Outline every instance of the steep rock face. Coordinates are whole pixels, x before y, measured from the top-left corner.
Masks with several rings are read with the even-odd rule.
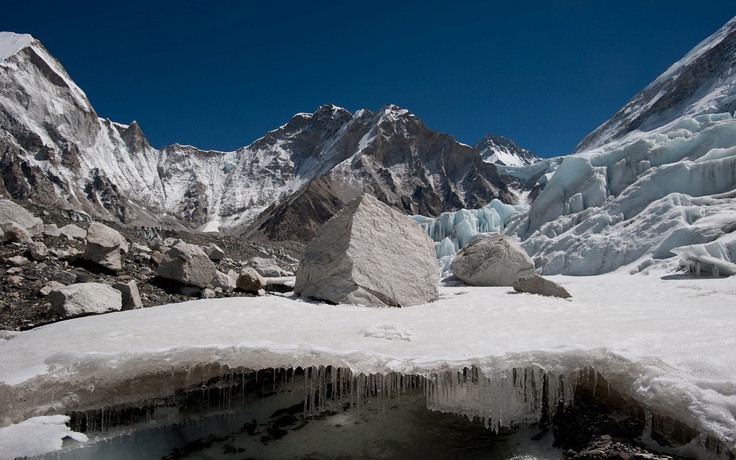
[[[520,166],[534,164],[542,159],[530,151],[519,146],[512,140],[501,136],[495,136],[488,134],[475,144],[474,148],[480,152],[484,161],[505,166]]]
[[[635,130],[648,131],[666,124],[684,115],[692,116],[697,114],[729,112],[733,114],[736,108],[736,20],[735,17],[713,35],[702,42],[629,101],[625,106],[610,119],[582,140],[576,148],[576,152],[590,150],[622,137]]]
[[[29,199],[48,204],[59,202],[105,217],[124,220],[129,196],[132,192],[152,197],[151,206],[161,208],[155,197],[163,196],[160,183],[155,176],[156,151],[150,147],[136,125],[126,126],[99,119],[82,90],[76,86],[60,64],[37,41],[29,38],[22,47],[0,61],[0,189],[18,199]],[[20,36],[4,32],[0,40],[6,43]]]
[[[480,207],[495,198],[513,204],[517,200],[500,178],[495,166],[484,162],[475,150],[459,143],[449,136],[431,131],[418,119],[406,110],[390,105],[373,114],[364,110],[358,112],[338,133],[339,137],[331,145],[330,158],[341,161],[328,171],[286,200],[265,211],[248,231],[250,235],[263,234],[274,240],[291,239],[307,241],[314,236],[314,231],[348,202],[365,192],[369,192],[381,201],[411,214],[436,216],[445,211]]]

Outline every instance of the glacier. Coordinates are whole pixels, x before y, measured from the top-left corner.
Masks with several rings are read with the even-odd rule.
[[[736,122],[730,112],[680,118],[650,132],[633,132],[622,139],[593,150],[565,157],[525,216],[515,221],[505,232],[522,240],[522,245],[532,257],[542,274],[594,275],[622,269],[637,273],[653,265],[670,263],[678,247],[712,242],[736,230],[735,200],[736,175]],[[725,262],[733,262],[732,255]]]
[[[280,369],[342,369],[351,382],[367,378],[391,393],[399,376],[417,376],[427,381],[426,402],[428,408],[482,418],[491,429],[540,419],[545,395],[552,411],[557,402],[568,405],[585,382],[602,393],[620,394],[651,421],[649,430],[675,421],[687,427],[688,440],[672,451],[701,457],[736,452],[736,366],[733,299],[736,292],[736,278],[673,278],[665,271],[647,276],[611,274],[594,277],[552,277],[572,293],[571,300],[516,294],[503,287],[441,287],[440,301],[402,309],[378,309],[346,305],[336,306],[311,302],[290,295],[196,301],[59,322],[24,332],[0,344],[0,385],[2,398],[0,439],[7,439],[7,430],[33,417],[153,404],[182,389],[194,389],[211,380],[226,382],[246,370]],[[24,425],[32,437],[34,421]],[[538,382],[548,379],[546,391]]]
[[[497,199],[493,199],[490,203],[477,209],[461,209],[457,211],[444,212],[435,218],[418,215],[408,217],[421,226],[435,243],[435,250],[439,263],[441,275],[448,274],[450,265],[457,252],[469,244],[477,234],[497,234],[502,232],[512,220],[518,218],[530,207],[523,204],[511,205],[504,203]]]

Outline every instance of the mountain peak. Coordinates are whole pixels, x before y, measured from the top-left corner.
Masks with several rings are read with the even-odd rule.
[[[11,32],[0,32],[0,60],[4,60],[17,53],[21,50],[32,44],[35,40],[30,34],[18,34]]]
[[[693,116],[698,114],[736,112],[736,68],[733,64],[736,59],[736,18],[733,18],[716,32],[701,42],[681,59],[671,66],[655,80],[637,94],[620,110],[611,118],[582,140],[575,151],[579,152],[596,148],[614,140],[622,138],[633,131],[652,131],[684,115]]]
[[[480,152],[484,161],[506,166],[520,166],[532,164],[540,161],[540,158],[528,150],[524,149],[519,146],[511,139],[500,136],[496,136],[488,134],[475,144],[474,148]]]

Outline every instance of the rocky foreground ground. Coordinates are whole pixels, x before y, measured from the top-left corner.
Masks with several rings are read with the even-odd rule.
[[[122,308],[143,308],[200,298],[264,295],[262,287],[251,288],[240,281],[244,273],[254,269],[254,260],[267,261],[270,268],[260,273],[264,276],[281,276],[293,273],[305,248],[297,243],[278,244],[246,241],[240,237],[121,225],[110,222],[94,223],[80,213],[55,209],[47,209],[25,205],[31,215],[14,217],[25,220],[28,230],[11,222],[0,222],[0,323],[0,339],[11,337],[19,331],[72,317],[59,308],[57,298],[67,287],[95,283],[110,286],[135,285],[137,304],[133,306],[123,304]],[[557,414],[551,422],[540,423],[543,432],[552,429],[558,446],[566,450],[563,458],[581,460],[604,459],[626,459],[655,460],[677,458],[652,453],[639,446],[636,441],[642,426],[624,426],[613,419],[605,407],[578,397],[574,405]],[[174,263],[170,259],[175,252],[182,258],[200,257],[176,251],[190,248],[204,258],[209,274],[200,282],[196,280],[197,273],[167,276],[164,265]],[[89,251],[100,231],[112,236],[126,251],[102,248],[102,256]],[[0,220],[8,215],[7,207],[16,206],[8,200],[0,199]],[[284,284],[270,284],[272,290],[289,289]],[[189,260],[189,266],[195,266],[200,262]],[[105,250],[114,258],[104,257]],[[217,282],[218,276],[225,281]]]
[[[224,252],[213,262],[220,273],[240,272],[253,257],[270,259],[287,273],[293,271],[303,248],[297,242],[278,245],[245,241],[240,237],[152,228],[118,225],[112,222],[103,223],[121,233],[129,245],[129,251],[121,257],[121,270],[113,271],[86,259],[84,253],[87,242],[84,236],[91,222],[81,213],[30,206],[24,206],[35,216],[42,219],[47,231],[30,236],[34,244],[41,243],[47,250],[45,255],[32,254],[30,243],[21,241],[4,241],[0,246],[0,331],[18,331],[61,320],[62,316],[53,309],[48,295],[53,287],[92,282],[110,284],[136,282],[143,308],[191,300],[204,296],[225,297],[255,295],[239,289],[201,289],[158,276],[157,269],[163,243],[179,239],[200,247],[205,247],[214,244]],[[82,230],[76,237],[55,231],[70,225]]]

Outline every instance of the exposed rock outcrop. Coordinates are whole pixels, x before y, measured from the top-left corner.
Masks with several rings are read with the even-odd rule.
[[[300,295],[336,303],[346,303],[370,306],[407,306],[430,302],[438,297],[439,272],[433,243],[420,226],[370,195],[366,194],[351,202],[348,206],[322,226],[317,235],[307,246],[297,269],[294,291]]]
[[[452,273],[465,283],[475,286],[510,286],[521,277],[534,274],[534,263],[524,250],[513,240],[503,235],[496,235],[488,237],[477,237],[457,255],[450,267]]]

